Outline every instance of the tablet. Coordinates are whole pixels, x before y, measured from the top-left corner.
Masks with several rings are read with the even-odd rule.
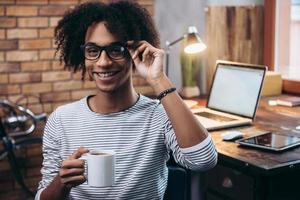
[[[242,139],[236,141],[236,143],[238,143],[241,145],[245,145],[260,148],[269,150],[278,151],[286,150],[293,147],[300,145],[300,137],[296,136],[288,135],[277,134],[279,133],[268,132],[263,134],[250,137]]]

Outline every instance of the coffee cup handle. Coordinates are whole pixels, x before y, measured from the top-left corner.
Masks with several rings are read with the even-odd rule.
[[[85,161],[84,170],[84,174],[83,174],[87,181],[88,181],[88,177],[87,172],[88,174],[87,166],[88,168],[87,156],[88,158],[87,154],[83,154],[80,158],[77,159],[84,160]]]

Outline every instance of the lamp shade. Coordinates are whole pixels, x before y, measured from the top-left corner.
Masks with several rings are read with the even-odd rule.
[[[195,26],[190,26],[188,30],[188,32],[186,36],[186,43],[184,48],[184,52],[190,54],[198,53],[206,49],[206,45],[203,43],[198,34],[197,30]]]

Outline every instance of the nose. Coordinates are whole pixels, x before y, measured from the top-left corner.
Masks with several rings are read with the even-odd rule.
[[[112,61],[108,56],[105,50],[101,50],[103,51],[101,52],[99,57],[96,63],[96,65],[100,67],[105,66],[103,67],[108,66],[112,64]]]

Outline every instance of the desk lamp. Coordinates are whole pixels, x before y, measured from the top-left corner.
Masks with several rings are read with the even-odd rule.
[[[184,34],[184,35],[177,39],[172,42],[166,41],[166,74],[168,77],[169,73],[169,59],[171,46],[185,39],[186,41],[184,45],[184,53],[189,54],[195,54],[200,52],[206,49],[206,45],[201,40],[196,27],[194,26],[189,26],[188,28],[188,32]],[[197,96],[200,94],[198,86],[197,89],[196,93],[198,93],[199,94],[182,95],[187,97],[192,96]],[[191,92],[194,93],[196,92]]]

